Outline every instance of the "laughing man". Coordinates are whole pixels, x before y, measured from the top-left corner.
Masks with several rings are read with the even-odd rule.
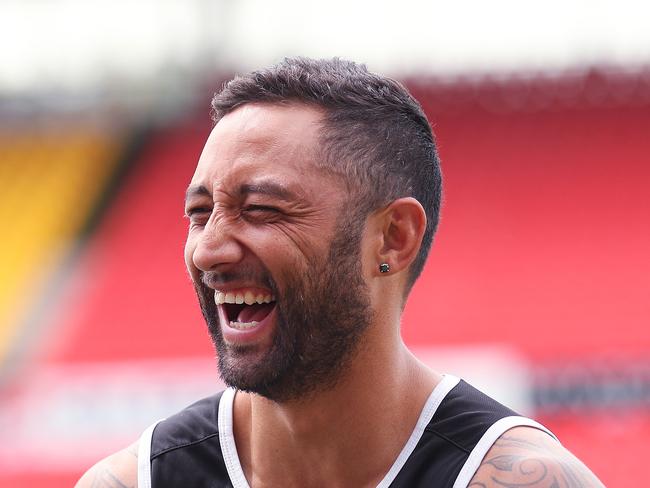
[[[432,130],[418,102],[396,81],[371,73],[362,65],[340,60],[315,60],[299,58],[231,80],[213,99],[214,125],[186,194],[185,211],[190,223],[184,257],[219,358],[219,371],[228,388],[149,428],[136,443],[93,466],[80,480],[77,487],[294,487],[298,488],[423,487],[505,487],[552,488],[603,487],[596,477],[540,424],[518,415],[457,378],[432,371],[409,352],[400,337],[400,317],[410,291],[423,268],[436,230],[441,198],[441,174]]]

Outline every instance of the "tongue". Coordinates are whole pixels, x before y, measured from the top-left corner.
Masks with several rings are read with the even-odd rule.
[[[263,320],[271,311],[275,305],[275,303],[268,304],[256,304],[244,306],[237,316],[237,321],[246,323],[254,321],[259,322]]]

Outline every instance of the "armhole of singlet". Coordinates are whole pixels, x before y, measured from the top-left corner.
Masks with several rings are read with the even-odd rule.
[[[550,435],[553,439],[558,440],[554,434],[544,426],[533,420],[525,417],[517,416],[508,416],[499,420],[489,427],[471,452],[468,458],[464,464],[452,488],[466,488],[478,469],[483,459],[496,440],[504,434],[508,430],[515,427],[524,426],[536,428]]]
[[[147,428],[140,437],[138,449],[138,470],[137,474],[138,484],[137,483],[138,488],[152,488],[151,483],[151,449],[153,432],[160,420],[159,420]]]
[[[231,482],[234,488],[250,488],[243,472],[238,455],[233,432],[233,409],[236,390],[232,388],[227,388],[220,399],[218,415],[218,423],[219,439],[224,462]]]
[[[422,410],[415,427],[412,433],[399,455],[386,475],[377,486],[377,488],[388,488],[394,480],[415,449],[423,434],[426,428],[431,421],[440,404],[447,395],[460,381],[458,377],[451,375],[445,375],[432,392],[428,398]]]

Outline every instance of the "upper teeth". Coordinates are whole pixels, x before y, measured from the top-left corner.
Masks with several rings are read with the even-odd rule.
[[[271,294],[255,293],[251,291],[239,292],[225,292],[215,291],[215,302],[217,305],[221,305],[225,303],[234,304],[244,304],[251,305],[255,303],[261,304],[265,303],[269,303],[274,300]]]

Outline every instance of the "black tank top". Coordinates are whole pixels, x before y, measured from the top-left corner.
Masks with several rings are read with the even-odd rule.
[[[446,375],[431,394],[409,439],[393,465],[377,488],[466,487],[492,444],[507,430],[516,426],[531,426],[553,434],[533,420],[520,416],[458,378]],[[239,462],[232,432],[232,407],[235,391],[229,389],[216,395],[203,399],[169,418],[151,426],[142,436],[139,451],[138,488],[249,488]]]

